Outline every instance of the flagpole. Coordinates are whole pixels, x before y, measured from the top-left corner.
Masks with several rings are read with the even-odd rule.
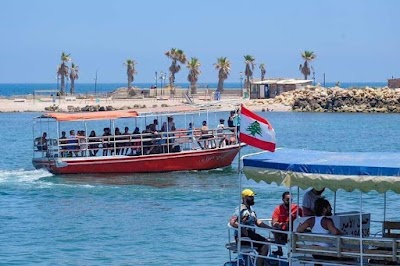
[[[240,175],[241,171],[241,145],[240,136],[240,132],[238,132],[238,125],[236,125],[235,130],[236,137],[238,140],[239,147],[238,160],[238,172]],[[242,105],[240,105],[239,113],[235,114],[238,115],[240,114]],[[238,118],[237,121],[240,121]],[[240,127],[240,124],[239,125]],[[239,177],[240,179],[240,176]]]
[[[240,208],[241,210],[242,198],[242,194],[241,196],[242,189],[242,185],[241,178],[242,180],[241,153],[241,144],[239,134],[240,136],[240,132],[237,132],[238,126],[237,128],[237,124],[234,131],[235,135],[236,133],[236,137],[238,140],[239,147],[238,160],[238,172],[239,192],[239,208],[238,227],[238,258],[240,257],[241,253],[241,226],[242,222]],[[237,265],[239,265],[239,260],[237,260]],[[242,108],[240,108],[239,113],[241,109]]]

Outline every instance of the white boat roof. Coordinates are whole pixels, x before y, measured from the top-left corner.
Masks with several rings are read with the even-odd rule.
[[[303,189],[311,187],[319,189],[326,187],[333,191],[340,189],[351,191],[358,189],[364,192],[374,190],[382,193],[390,190],[400,194],[400,153],[394,152],[331,152],[311,150],[289,149],[277,149],[274,153],[268,152],[264,152],[243,156],[243,169],[247,178],[252,179],[258,182],[263,181],[267,183],[275,183],[279,185],[292,186],[297,186]]]
[[[278,84],[283,85],[288,84],[286,85],[301,84],[310,84],[314,81],[310,80],[294,79],[265,79],[267,80],[253,81],[252,84]]]

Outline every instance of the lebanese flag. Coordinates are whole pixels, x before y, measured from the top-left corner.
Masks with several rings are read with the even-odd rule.
[[[246,108],[242,104],[240,115],[240,141],[252,146],[265,150],[269,151],[274,152],[276,147],[275,132],[270,123],[264,118],[252,112]]]

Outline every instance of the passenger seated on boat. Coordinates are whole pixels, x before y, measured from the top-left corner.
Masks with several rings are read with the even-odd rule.
[[[79,148],[78,142],[78,139],[75,134],[75,132],[74,130],[70,130],[70,134],[67,139],[67,144],[68,142],[67,149],[69,152],[68,151],[68,156],[72,157],[73,155],[74,153],[77,158],[78,154]]]
[[[244,189],[241,194],[242,196],[242,204],[238,207],[236,209],[229,222],[232,227],[238,228],[239,224],[238,220],[241,220],[241,224],[248,226],[256,226],[264,228],[268,228],[272,229],[269,225],[265,224],[262,220],[258,219],[256,214],[252,207],[254,204],[254,196],[256,195],[252,190],[248,189]],[[267,242],[266,238],[255,232],[255,229],[245,227],[247,228],[241,228],[241,237],[247,237],[255,241],[263,242]],[[257,249],[259,255],[267,256],[269,251],[269,245],[257,242],[253,242],[253,246]],[[257,266],[264,265],[264,258],[257,258]],[[249,245],[249,242],[243,241],[240,243],[243,245]],[[236,242],[238,237],[238,233],[239,232],[235,231],[235,236]]]
[[[162,132],[172,132],[176,130],[175,123],[173,122],[173,118],[172,116],[168,116],[167,118],[167,122],[164,122],[161,129]],[[171,152],[173,148],[175,140],[175,134],[173,133],[170,133],[162,135],[166,138],[166,143],[168,147],[169,152]]]
[[[131,145],[130,138],[129,127],[125,127],[124,129],[124,133],[122,135],[126,136],[121,139],[122,140],[123,140],[121,147],[121,151],[120,154],[123,155],[128,155],[129,149],[129,148]]]
[[[79,131],[77,136],[79,144],[79,148],[81,152],[81,156],[83,157],[86,156],[87,152],[88,144],[87,144],[85,131],[81,130]]]
[[[187,130],[187,141],[190,142],[190,149],[194,148],[193,147],[192,141],[193,142],[195,140],[194,135],[194,129],[193,124],[194,123],[190,122]]]
[[[99,142],[99,140],[100,139],[96,138],[96,134],[94,130],[92,130],[89,136],[89,143],[92,143],[90,144],[89,145],[89,155],[92,156],[96,156],[99,149],[99,144],[95,142]]]
[[[291,196],[289,191],[285,191],[282,195],[282,199],[283,203],[277,206],[274,210],[272,216],[272,221],[271,223],[273,227],[278,230],[287,231],[289,230],[289,205],[291,200]],[[293,222],[297,217],[298,212],[300,217],[302,214],[302,212],[298,207],[298,205],[292,203],[290,209],[292,225],[293,227]],[[283,244],[287,243],[287,239],[288,235],[280,233],[274,233],[275,242],[279,244]],[[277,251],[273,252],[275,254],[279,256],[283,256],[282,248],[279,246]]]
[[[148,154],[153,153],[153,151],[155,148],[154,142],[153,141],[154,135],[151,130],[150,127],[150,125],[147,125],[145,130],[142,133],[145,140],[144,142],[143,140],[143,154]]]
[[[112,155],[114,152],[114,148],[115,150],[116,155],[119,155],[122,145],[121,141],[122,139],[120,138],[121,134],[120,130],[117,126],[115,129],[114,136],[114,138],[112,142],[111,153]]]
[[[327,234],[336,235],[342,235],[342,232],[337,228],[335,226],[332,219],[325,216],[332,216],[332,209],[329,201],[322,197],[323,198],[318,198],[315,202],[315,206],[314,210],[316,216],[308,218],[304,223],[300,224],[298,228],[297,227],[297,232],[301,233],[306,231],[308,227],[311,228],[311,232],[315,234],[322,234],[329,235]],[[332,256],[320,255],[313,255],[314,259],[337,260],[346,260],[344,261],[354,260],[351,258],[340,258]],[[321,242],[317,242],[313,244],[322,247],[329,247],[333,245],[331,244]],[[322,265],[320,264],[314,264],[317,265]]]
[[[61,153],[60,152],[61,157],[65,157],[66,154],[65,151],[67,148],[66,146],[67,142],[66,132],[64,131],[63,130],[60,139],[59,137],[59,142]]]
[[[35,140],[35,146],[36,146],[38,151],[47,151],[48,149],[47,133],[45,132],[44,132],[41,137],[37,137]]]
[[[155,119],[153,120],[153,124],[150,124],[150,131],[154,133],[154,132],[159,131],[158,126],[158,121],[159,120]]]
[[[193,128],[193,124],[194,123],[190,122],[187,130],[187,136],[191,136],[192,137],[193,136],[194,126]]]
[[[226,135],[224,133],[225,126],[224,123],[225,120],[224,119],[220,119],[220,124],[217,125],[217,131],[218,147],[221,147],[219,148],[226,146],[228,144],[228,140],[226,139]]]
[[[130,154],[133,155],[139,154],[140,152],[141,147],[141,143],[140,139],[141,139],[139,127],[136,127],[133,133],[132,139],[133,141],[132,140],[131,152]]]
[[[108,155],[108,151],[109,147],[111,147],[110,141],[111,131],[109,127],[103,129],[104,132],[102,136],[103,136],[102,140],[102,144],[103,156],[107,156]]]
[[[199,140],[198,143],[202,150],[203,149],[212,148],[211,145],[210,139],[214,139],[214,138],[213,134],[211,134],[208,128],[207,123],[208,122],[204,121],[203,120],[201,130],[201,134],[198,140]],[[202,146],[200,140],[204,140]]]

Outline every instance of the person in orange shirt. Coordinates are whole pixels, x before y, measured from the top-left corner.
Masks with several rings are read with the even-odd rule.
[[[285,231],[289,231],[289,206],[291,199],[291,194],[287,191],[282,194],[282,199],[283,203],[277,206],[274,210],[272,216],[272,221],[271,223],[274,229]],[[292,203],[291,208],[291,220],[293,226],[293,222],[297,217],[297,215],[302,216],[302,212],[301,208],[298,208],[298,205]],[[275,233],[275,242],[279,244],[283,244],[287,242],[287,234]],[[273,253],[279,256],[283,256],[282,248],[278,246],[278,250]]]

